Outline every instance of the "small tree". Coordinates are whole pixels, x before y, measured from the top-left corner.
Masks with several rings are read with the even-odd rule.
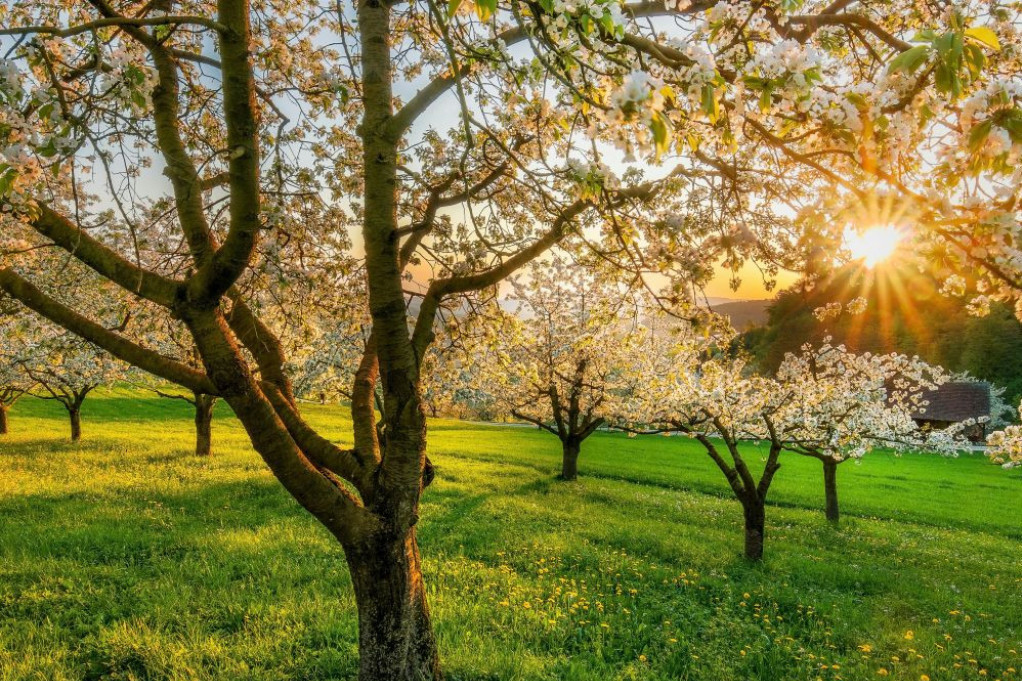
[[[95,346],[68,333],[55,333],[25,347],[17,362],[37,387],[29,394],[40,399],[56,401],[63,406],[69,416],[71,440],[76,443],[82,436],[81,412],[84,401],[95,389],[116,379],[120,372],[120,366],[108,355]]]
[[[724,476],[743,509],[744,525],[744,554],[748,559],[759,560],[763,556],[765,533],[765,506],[771,483],[780,465],[779,458],[782,448],[776,438],[771,438],[772,418],[780,390],[776,381],[754,375],[747,375],[745,359],[722,356],[707,358],[708,348],[692,343],[672,353],[675,368],[658,377],[650,377],[651,390],[636,395],[647,415],[643,421],[654,426],[652,432],[681,432],[698,441]],[[743,455],[739,444],[749,440],[767,440],[770,444],[764,467],[758,477]]]
[[[9,431],[8,413],[11,408],[33,385],[16,360],[15,325],[14,321],[13,310],[0,309],[0,435],[6,435]]]
[[[498,308],[492,317],[491,345],[483,360],[486,382],[496,401],[515,418],[527,421],[559,438],[562,450],[561,479],[576,480],[581,444],[605,422],[613,395],[630,379],[638,327],[638,308],[634,300],[618,284],[581,271],[571,280],[563,276],[567,264],[557,259],[530,269],[528,278],[512,280],[513,292],[508,301],[513,313]]]
[[[8,412],[13,406],[32,386],[30,381],[19,371],[17,364],[8,364],[7,358],[0,353],[0,395],[0,435],[5,435],[9,433],[9,425]]]
[[[846,461],[860,459],[875,447],[889,447],[898,452],[908,449],[926,448],[945,454],[953,453],[965,443],[961,434],[967,424],[959,424],[945,431],[922,431],[912,417],[926,408],[925,393],[949,378],[945,372],[914,357],[896,354],[878,355],[849,353],[844,346],[831,346],[829,342],[816,349],[804,344],[799,354],[788,353],[778,370],[777,381],[780,392],[771,435],[782,449],[818,459],[823,465],[826,518],[835,524],[840,518],[837,485],[837,466]]]
[[[195,442],[194,454],[198,457],[212,457],[212,424],[215,406],[219,398],[215,396],[196,391],[189,393],[178,391],[172,386],[168,387],[159,383],[151,376],[144,374],[142,379],[139,383],[140,387],[153,392],[162,398],[179,400],[190,404],[194,410]]]

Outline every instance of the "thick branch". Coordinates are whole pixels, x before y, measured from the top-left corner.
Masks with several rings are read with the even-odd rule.
[[[38,216],[30,223],[38,233],[48,238],[99,274],[115,283],[124,289],[165,307],[174,305],[177,282],[153,273],[137,266],[89,235],[77,225],[44,204],[40,204]]]
[[[218,391],[205,374],[135,343],[72,310],[44,293],[10,268],[0,269],[0,288],[43,317],[105,350],[114,356],[130,364],[162,378],[197,392],[213,395],[217,395]]]

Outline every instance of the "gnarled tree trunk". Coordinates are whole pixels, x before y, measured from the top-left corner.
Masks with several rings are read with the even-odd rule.
[[[217,399],[214,395],[195,394],[195,416],[196,442],[195,455],[205,457],[211,456],[212,452],[211,446],[213,410]]]
[[[840,517],[839,511],[838,496],[836,478],[838,462],[828,457],[823,459],[824,478],[826,513],[827,520],[837,524]]]
[[[561,479],[568,481],[572,481],[577,479],[578,471],[578,459],[580,452],[581,443],[569,438],[561,444],[563,452],[562,459],[562,464]]]
[[[0,435],[5,435],[9,433],[8,406],[0,403]]]
[[[360,664],[359,681],[436,681],[442,678],[435,638],[432,629],[414,527],[401,536],[394,537],[390,532],[371,533],[356,545],[345,545],[345,552],[352,578],[359,615],[359,646]]]

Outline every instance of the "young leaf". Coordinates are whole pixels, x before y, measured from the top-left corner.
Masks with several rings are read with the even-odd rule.
[[[914,73],[926,60],[929,55],[930,50],[930,46],[926,45],[918,45],[907,50],[901,53],[889,63],[889,71],[894,72],[903,71],[910,74]]]
[[[965,36],[998,52],[1001,48],[998,37],[994,31],[987,27],[983,26],[979,26],[966,29]]]

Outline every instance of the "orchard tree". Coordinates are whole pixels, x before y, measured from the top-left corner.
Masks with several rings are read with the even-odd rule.
[[[804,345],[799,354],[787,353],[776,375],[779,392],[771,419],[770,437],[784,450],[815,458],[823,464],[826,519],[836,523],[840,518],[837,484],[837,466],[846,461],[859,460],[877,446],[899,452],[911,449],[952,455],[968,444],[963,432],[973,423],[961,422],[941,431],[923,431],[912,417],[925,412],[927,393],[949,379],[948,373],[916,358],[897,354],[880,355],[849,353],[844,346],[832,346],[826,341],[820,348]]]
[[[854,196],[930,176],[923,140],[969,151],[958,126],[946,135],[937,125],[959,114],[953,101],[984,89],[988,77],[1017,72],[1009,20],[970,4],[944,17],[909,2],[777,6],[754,3],[707,4],[513,2],[409,3],[363,0],[355,6],[225,0],[159,6],[129,2],[4,2],[1,35],[9,41],[0,79],[0,206],[5,217],[0,248],[0,287],[37,312],[132,364],[191,390],[222,396],[245,426],[254,446],[290,493],[335,535],[344,548],[359,606],[361,679],[439,678],[440,672],[415,542],[427,444],[420,371],[441,308],[461,309],[460,297],[492,287],[553,247],[599,252],[608,263],[640,275],[705,276],[709,263],[757,255],[768,273],[785,257],[799,258],[798,239],[774,213],[775,201],[804,209],[823,183],[835,183]],[[283,244],[298,252],[321,236],[304,231],[307,212],[334,215],[329,236],[360,230],[372,329],[352,387],[353,449],[340,449],[301,419],[285,367],[289,356],[261,306],[271,279],[258,276],[263,258]],[[32,254],[51,244],[186,327],[204,363],[200,372],[108,327],[62,300],[53,269],[35,267]],[[650,161],[614,171],[602,158],[612,141]],[[409,331],[407,295],[420,296],[414,325]],[[372,400],[378,383],[384,407],[378,429]],[[305,263],[330,275],[331,259]],[[75,289],[87,302],[93,287]]]
[[[761,560],[764,550],[766,502],[772,481],[780,465],[779,458],[783,448],[779,440],[770,436],[781,388],[777,382],[751,373],[744,358],[727,356],[720,348],[726,346],[727,338],[700,337],[689,331],[682,331],[678,344],[647,366],[646,380],[639,383],[643,388],[632,393],[622,403],[616,426],[631,433],[681,433],[697,440],[724,476],[743,510],[744,526],[744,555],[751,560]],[[762,470],[757,473],[747,460],[741,445],[750,441],[767,441],[769,446]]]
[[[36,386],[30,393],[33,397],[58,402],[66,411],[69,417],[71,441],[76,442],[82,438],[82,407],[87,397],[96,389],[117,380],[122,370],[120,363],[98,347],[66,331],[49,331],[46,336],[25,346],[15,360]]]
[[[440,678],[439,663],[421,572],[416,528],[427,469],[421,367],[442,310],[462,310],[464,297],[493,286],[557,245],[594,251],[637,242],[631,224],[662,244],[649,266],[628,255],[633,269],[659,270],[683,241],[662,239],[644,210],[673,204],[681,185],[707,192],[730,181],[725,170],[644,179],[639,172],[621,180],[595,162],[571,100],[558,94],[558,81],[529,59],[512,58],[508,45],[529,42],[527,27],[447,15],[432,4],[369,1],[328,11],[309,1],[250,6],[243,0],[177,5],[168,13],[154,6],[98,1],[69,8],[61,1],[5,5],[3,35],[14,43],[3,66],[1,288],[38,313],[135,366],[196,393],[223,397],[243,424],[255,448],[287,490],[339,540],[348,563],[359,613],[360,676],[363,680]],[[266,298],[310,271],[331,283],[351,229],[359,229],[372,328],[354,374],[351,404],[354,447],[341,448],[317,433],[300,415],[286,366],[295,355],[274,327],[285,305],[268,310]],[[202,358],[201,370],[161,352],[135,333],[105,326],[89,314],[94,288],[81,280],[65,286],[56,268],[39,266],[34,254],[52,246],[186,329]],[[456,127],[439,133],[433,126],[452,109],[458,110]],[[280,252],[297,267],[266,268]],[[411,327],[408,301],[413,292],[417,303]],[[324,285],[338,299],[350,292]],[[522,93],[511,106],[502,93]],[[377,424],[376,389],[383,404]],[[724,228],[723,217],[706,229]]]
[[[19,331],[16,315],[16,307],[0,300],[0,435],[9,434],[9,409],[34,386],[31,380],[18,362],[18,346],[15,338]]]
[[[635,337],[641,332],[639,301],[627,287],[595,274],[581,272],[570,278],[564,274],[579,266],[556,258],[529,268],[526,277],[511,279],[512,292],[506,299],[507,310],[496,306],[490,319],[489,348],[469,349],[469,354],[478,358],[481,369],[475,379],[507,413],[549,432],[560,440],[562,452],[561,479],[576,480],[582,443],[602,425],[613,406],[614,396],[628,386],[638,346]]]

